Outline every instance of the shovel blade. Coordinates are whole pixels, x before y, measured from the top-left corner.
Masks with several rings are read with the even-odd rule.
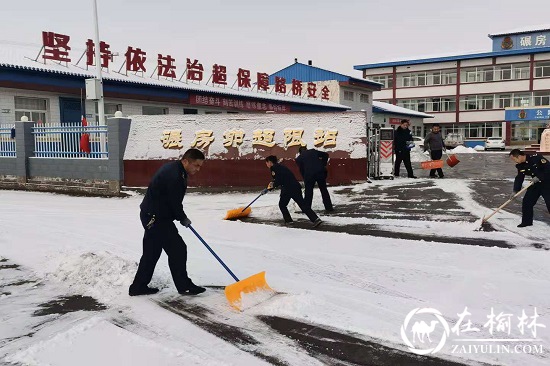
[[[433,160],[429,161],[421,162],[421,165],[422,169],[427,170],[442,168],[444,164],[443,160]]]
[[[228,210],[225,217],[224,216],[224,220],[234,220],[239,218],[243,218],[249,216],[251,212],[251,207],[246,208],[243,212],[244,207],[240,207],[236,209]]]
[[[258,298],[253,300],[262,300],[263,295],[270,297],[274,292],[267,283],[265,277],[265,271],[263,271],[225,287],[225,294],[227,299],[232,307],[240,311],[244,305],[242,300],[243,294],[247,294],[258,295]]]
[[[455,155],[450,155],[446,161],[449,167],[453,167],[457,165],[460,161],[458,159]]]

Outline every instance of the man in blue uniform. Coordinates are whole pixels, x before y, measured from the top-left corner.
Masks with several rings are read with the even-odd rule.
[[[162,166],[153,176],[141,205],[140,218],[145,231],[143,239],[143,252],[134,281],[129,289],[129,296],[153,294],[160,291],[156,288],[148,287],[152,277],[155,267],[163,249],[168,257],[168,262],[172,277],[178,292],[185,295],[198,295],[206,290],[194,284],[188,276],[186,270],[187,248],[173,221],[178,220],[184,227],[189,227],[191,222],[183,210],[182,202],[186,192],[188,175],[193,175],[199,171],[205,159],[204,153],[197,149],[188,149],[180,160],[170,162]]]
[[[301,174],[304,180],[305,190],[304,201],[310,208],[312,205],[314,185],[317,184],[322,196],[322,200],[326,211],[334,211],[326,181],[327,175],[327,166],[329,157],[328,153],[316,150],[317,149],[308,149],[304,146],[299,148],[299,155],[295,160],[299,168]]]
[[[549,214],[550,212],[550,164],[546,158],[541,155],[535,154],[527,157],[525,153],[518,149],[513,149],[510,153],[510,158],[515,162],[518,173],[515,179],[513,188],[514,192],[512,196],[521,190],[526,175],[532,177],[533,184],[526,192],[522,204],[522,221],[517,227],[532,226],[534,213],[533,209],[541,194],[545,201]]]
[[[265,157],[266,165],[271,171],[272,179],[268,186],[268,190],[272,190],[277,187],[281,187],[281,191],[279,203],[279,207],[283,215],[284,220],[287,225],[293,222],[287,207],[291,199],[295,201],[303,212],[306,214],[315,227],[321,224],[320,218],[312,211],[311,207],[306,204],[302,196],[301,186],[300,184],[290,169],[283,165],[279,164],[276,156],[271,155],[266,158]]]
[[[399,127],[395,130],[394,137],[394,148],[396,157],[395,161],[394,170],[394,176],[398,177],[400,173],[400,167],[402,162],[403,162],[407,172],[407,176],[410,178],[418,178],[414,175],[412,167],[410,152],[414,145],[412,133],[409,129],[409,121],[403,118]]]

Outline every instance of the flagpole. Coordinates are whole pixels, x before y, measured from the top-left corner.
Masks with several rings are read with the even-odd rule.
[[[105,124],[104,104],[102,72],[100,52],[100,42],[98,21],[97,0],[92,0],[93,2],[94,17],[95,35],[94,44],[95,42],[95,55],[96,73],[97,71],[96,77],[99,81],[100,87],[100,97],[98,103],[99,125],[104,126]],[[106,152],[106,145],[105,134],[100,134],[101,150],[102,152]]]

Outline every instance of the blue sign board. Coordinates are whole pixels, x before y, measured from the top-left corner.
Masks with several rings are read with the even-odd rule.
[[[550,108],[527,108],[525,109],[509,109],[505,110],[505,121],[522,121],[545,120],[550,120]]]
[[[514,35],[500,36],[493,37],[493,51],[519,50],[524,49],[529,49],[543,47],[550,47],[550,31],[544,31],[542,32],[538,32],[518,34]]]

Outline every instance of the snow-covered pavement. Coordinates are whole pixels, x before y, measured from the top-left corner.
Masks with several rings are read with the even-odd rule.
[[[177,299],[164,253],[157,266],[152,284],[162,288],[161,294],[149,297],[131,298],[126,294],[141,253],[142,230],[138,217],[140,195],[123,198],[73,197],[43,193],[0,191],[0,321],[0,361],[23,365],[209,365],[218,364],[251,365],[275,363],[296,365],[330,364],[341,358],[308,350],[299,340],[274,336],[273,327],[261,319],[287,319],[338,332],[412,355],[407,364],[448,361],[468,364],[545,365],[549,363],[548,348],[550,344],[550,251],[531,245],[535,241],[550,247],[547,224],[538,222],[532,235],[512,231],[517,215],[507,212],[494,218],[495,232],[475,232],[475,213],[485,209],[472,198],[470,187],[462,180],[433,181],[437,189],[454,192],[465,219],[455,215],[443,221],[421,221],[405,217],[346,217],[342,215],[324,217],[327,226],[376,225],[397,233],[404,231],[426,236],[428,240],[416,240],[335,232],[221,220],[226,210],[246,204],[256,196],[252,193],[214,194],[191,193],[185,198],[184,206],[195,228],[241,278],[266,269],[268,283],[281,294],[240,314],[233,312],[215,287],[196,299]],[[453,328],[466,307],[470,315],[449,334],[445,346],[427,359],[410,353],[400,331],[407,315],[416,308],[436,308]],[[188,246],[188,271],[195,283],[212,286],[231,284],[231,278],[190,232],[181,227],[180,232]],[[455,347],[458,338],[472,340],[486,337],[492,345],[510,343],[512,339],[535,338],[519,343],[542,345],[544,352],[511,353],[468,352]],[[384,192],[400,182],[395,180],[332,190],[337,205],[353,198],[354,193]],[[253,212],[254,222],[272,222],[279,219],[276,193],[261,198]],[[40,310],[54,299],[84,297],[79,311],[41,315]],[[238,328],[256,341],[235,343],[208,330],[208,324]],[[452,243],[452,237],[514,242],[514,249]],[[492,311],[513,315],[510,329],[485,325]],[[519,329],[517,317],[534,315],[535,307],[540,326]],[[444,327],[432,327],[431,340],[443,338]],[[370,364],[367,360],[348,359],[349,364]],[[467,319],[478,332],[466,332]],[[444,242],[437,241],[437,236],[451,239]],[[160,301],[174,306],[159,306]]]

